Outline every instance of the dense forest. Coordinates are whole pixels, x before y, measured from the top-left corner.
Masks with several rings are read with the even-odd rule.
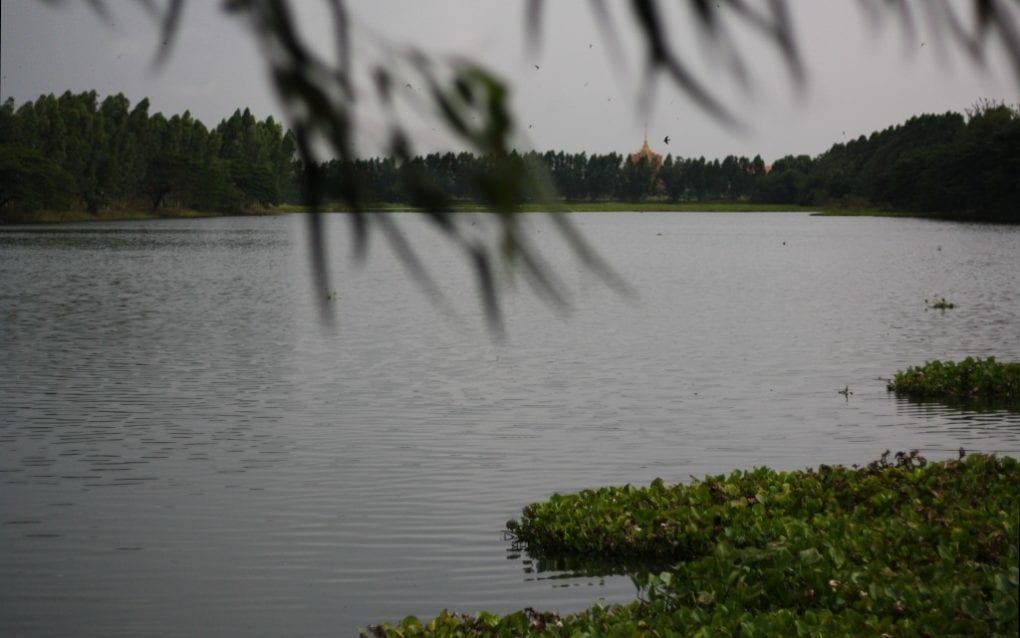
[[[904,123],[843,144],[836,144],[816,158],[804,156],[786,157],[775,162],[755,195],[758,201],[834,206],[873,207],[924,214],[1020,223],[1020,109],[984,101],[968,111],[966,115],[951,112],[913,117]]]
[[[333,160],[314,167],[328,199],[341,196],[345,180],[357,180],[357,190],[367,202],[408,203],[412,189],[430,188],[448,202],[477,200],[492,170],[516,170],[535,177],[522,184],[540,184],[548,178],[561,198],[571,202],[736,202],[881,209],[968,219],[1020,222],[1020,109],[984,101],[964,114],[920,115],[901,124],[833,147],[816,157],[786,156],[767,166],[760,156],[714,159],[660,156],[646,146],[632,155],[549,152],[512,153],[500,158],[461,153],[429,154],[402,163],[392,158],[370,158],[346,164]],[[150,116],[147,98],[131,108],[128,99],[118,94],[99,101],[95,92],[46,96],[17,108],[9,98],[0,108],[0,219],[24,219],[36,210],[141,209],[162,212],[186,209],[241,213],[285,202],[299,202],[304,166],[295,160],[293,137],[271,118],[259,122],[248,110],[238,111],[211,130],[186,113],[168,118],[158,113]],[[541,197],[537,190],[511,194],[522,202]]]
[[[294,142],[290,134],[272,118],[259,122],[248,110],[237,111],[211,131],[187,112],[167,118],[159,113],[149,115],[149,100],[143,99],[132,108],[127,98],[119,93],[99,101],[95,91],[78,94],[46,95],[17,108],[9,98],[0,108],[0,213],[78,209],[93,213],[105,209],[169,211],[179,209],[237,212],[282,202],[293,175]]]
[[[626,156],[616,153],[600,154],[545,152],[510,153],[500,164],[501,170],[515,170],[534,173],[538,184],[537,175],[548,175],[559,197],[571,202],[598,201],[638,202],[653,199],[668,201],[750,201],[755,197],[758,179],[766,174],[763,159],[727,156],[724,160],[688,159],[658,156],[650,151]],[[423,176],[453,200],[476,200],[485,175],[493,169],[494,159],[466,153],[437,153],[415,158],[401,166],[391,158],[377,158],[355,161],[351,172],[360,180],[363,191],[370,200],[402,203],[408,201],[408,183],[420,183]],[[323,165],[328,197],[339,197],[345,167],[335,160]],[[523,192],[516,195],[524,201],[531,201],[540,196],[538,192]]]
[[[514,154],[508,160],[526,171],[542,165],[562,198],[572,202],[600,201],[739,202],[800,205],[833,208],[871,208],[937,216],[1020,223],[1020,109],[984,101],[966,113],[915,116],[904,123],[845,143],[840,143],[814,158],[804,155],[782,157],[767,167],[761,158],[727,156],[723,161],[657,155],[646,148],[631,155],[551,152]],[[466,153],[446,153],[416,158],[408,165],[399,166],[391,159],[371,159],[354,162],[353,170],[370,200],[405,203],[408,172],[427,175],[449,198],[469,200],[476,197],[479,182],[491,165],[491,160]],[[330,195],[338,195],[343,166],[333,161],[324,166]],[[524,201],[534,198],[534,193],[518,193]]]

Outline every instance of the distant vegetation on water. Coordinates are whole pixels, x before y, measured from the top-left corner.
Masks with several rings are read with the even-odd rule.
[[[968,357],[960,362],[934,360],[919,366],[897,372],[888,386],[888,390],[911,397],[928,399],[970,400],[1020,402],[1020,363],[1001,363],[990,357],[986,359]]]
[[[158,113],[150,116],[147,98],[132,107],[122,94],[100,100],[95,92],[46,96],[18,107],[9,99],[0,108],[0,221],[43,219],[39,211],[78,211],[141,210],[159,214],[192,211],[247,212],[284,203],[300,203],[304,170],[315,170],[324,200],[342,199],[352,183],[370,207],[382,203],[400,206],[415,201],[464,202],[481,201],[492,170],[529,174],[520,191],[504,194],[527,207],[541,204],[547,182],[569,206],[604,206],[606,202],[743,207],[754,205],[896,211],[931,216],[1020,223],[1020,110],[985,101],[967,112],[917,116],[900,125],[838,144],[816,157],[787,155],[768,166],[760,156],[711,159],[657,154],[648,145],[630,155],[516,151],[499,158],[466,153],[435,153],[400,162],[392,158],[369,158],[346,163],[334,160],[309,168],[296,161],[293,136],[270,117],[260,122],[245,108],[210,129],[186,113],[168,118]],[[672,143],[682,153],[682,139]]]
[[[629,604],[595,607],[569,616],[531,608],[509,615],[442,613],[431,621],[410,617],[396,624],[368,627],[375,636],[644,635],[848,636],[853,635],[1016,635],[1020,550],[1020,464],[1015,459],[963,454],[960,459],[931,464],[914,452],[881,459],[861,468],[819,466],[816,470],[781,472],[763,468],[707,478],[684,485],[666,485],[659,479],[647,487],[606,488],[559,496],[525,507],[521,519],[508,522],[508,530],[534,557],[587,556],[618,562],[622,570],[634,558],[657,559],[667,568],[633,576],[642,599]]]
[[[938,310],[944,310],[957,308],[954,302],[949,301],[944,297],[939,297],[941,298],[930,300],[925,299],[926,307]]]

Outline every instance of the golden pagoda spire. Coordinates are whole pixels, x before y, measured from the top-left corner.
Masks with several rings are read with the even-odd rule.
[[[647,131],[646,129],[641,149],[636,153],[630,154],[629,159],[632,163],[636,163],[643,158],[647,160],[649,164],[657,168],[661,166],[662,160],[662,156],[651,149],[647,137]]]

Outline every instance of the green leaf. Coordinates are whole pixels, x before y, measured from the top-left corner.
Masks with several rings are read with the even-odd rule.
[[[822,557],[816,548],[809,548],[799,552],[799,557],[802,564],[809,565],[813,565],[822,560]]]

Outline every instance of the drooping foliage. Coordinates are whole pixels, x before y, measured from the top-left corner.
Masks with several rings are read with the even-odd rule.
[[[44,95],[17,108],[10,98],[0,108],[0,213],[28,213],[41,209],[60,210],[75,208],[94,213],[105,208],[141,208],[155,210],[178,208],[234,212],[277,203],[283,199],[293,173],[294,145],[291,135],[271,117],[259,122],[247,109],[236,112],[211,131],[188,112],[168,118],[159,113],[150,115],[147,98],[132,106],[123,94],[112,95],[100,101],[95,91],[78,94]]]

